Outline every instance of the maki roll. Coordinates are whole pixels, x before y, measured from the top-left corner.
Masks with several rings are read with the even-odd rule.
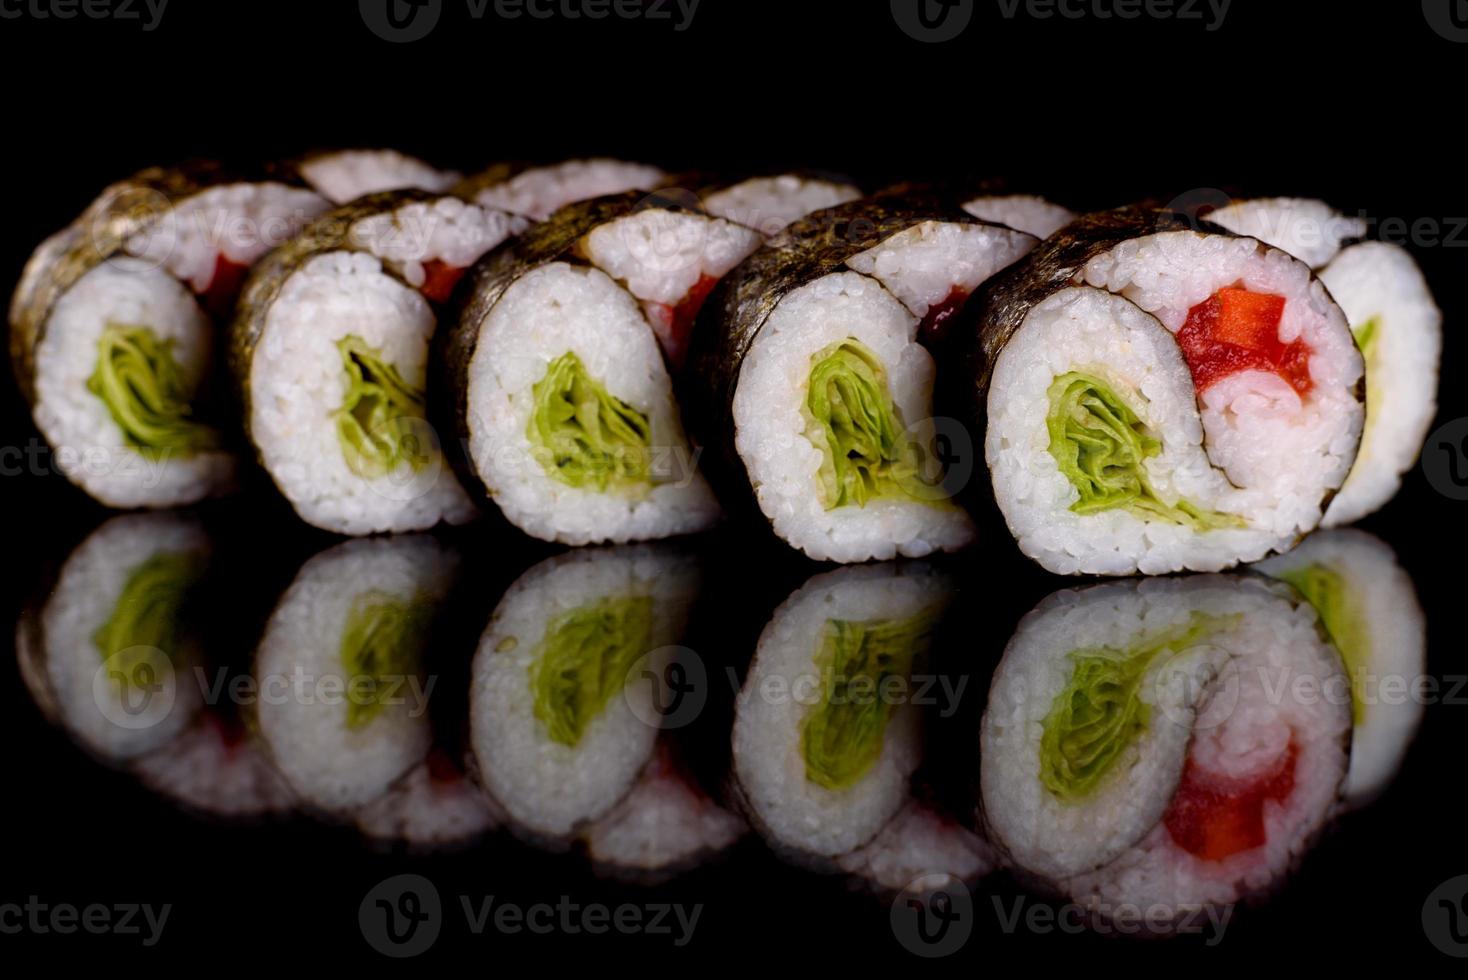
[[[202,659],[199,627],[193,607],[211,555],[209,539],[196,519],[173,513],[128,515],[107,520],[68,556],[45,603],[21,616],[15,641],[23,678],[43,713],[88,751],[110,764],[127,764],[170,750],[169,745],[188,729],[205,698],[190,672]]]
[[[1286,548],[1320,523],[1326,505],[1355,459],[1363,420],[1362,363],[1343,313],[1303,262],[1255,240],[1193,225],[1174,212],[1129,208],[1085,216],[1050,238],[987,293],[979,316],[960,337],[960,397],[983,438],[994,498],[1022,552],[1057,574],[1153,574],[1185,569],[1218,570]]]
[[[662,199],[633,193],[565,207],[492,255],[474,269],[456,322],[446,334],[443,358],[460,463],[469,482],[494,501],[509,521],[534,537],[574,544],[644,540],[704,530],[720,519],[720,510],[685,435],[665,357],[677,363],[698,308],[716,281],[759,244],[757,232]]]
[[[1345,529],[1315,533],[1290,553],[1259,563],[1258,570],[1295,587],[1316,609],[1325,628],[1342,657],[1351,686],[1354,733],[1345,794],[1347,806],[1358,807],[1376,799],[1396,775],[1422,719],[1424,706],[1416,684],[1426,676],[1426,623],[1411,579],[1398,563],[1389,545],[1360,530]]]
[[[590,158],[539,166],[517,163],[496,164],[463,180],[454,191],[463,198],[484,206],[543,220],[565,205],[632,191],[649,191],[661,185],[667,175],[657,167],[606,158]]]
[[[841,569],[813,577],[777,609],[763,632],[737,702],[732,741],[733,788],[753,826],[778,849],[809,860],[830,862],[870,844],[898,815],[910,799],[910,781],[922,758],[922,710],[906,692],[913,674],[924,671],[937,623],[950,597],[951,584],[927,567],[880,566]],[[883,845],[875,845],[873,853],[851,859],[858,868]]]
[[[932,403],[935,363],[925,344],[941,338],[952,315],[981,283],[1034,247],[1034,237],[947,209],[883,197],[843,204],[798,220],[743,263],[716,291],[694,336],[690,397],[701,443],[714,448],[728,486],[744,485],[778,537],[815,559],[848,562],[957,549],[972,540],[974,526],[944,484]]]
[[[1118,583],[1055,593],[1024,618],[1006,649],[991,686],[980,735],[982,814],[992,840],[1019,869],[1059,888],[1103,917],[1120,907],[1165,908],[1172,919],[1263,892],[1286,875],[1328,819],[1346,776],[1351,722],[1340,659],[1323,634],[1313,609],[1288,589],[1261,578],[1203,577]]]
[[[434,624],[454,580],[459,558],[428,536],[409,536],[346,542],[309,559],[275,607],[256,651],[255,673],[259,695],[255,722],[277,770],[305,805],[332,817],[351,818],[427,758],[432,742],[427,700],[433,688],[422,671]]]
[[[711,215],[733,221],[769,237],[779,232],[796,220],[817,211],[862,197],[860,189],[841,179],[797,172],[734,178],[723,178],[694,174],[668,178],[658,189],[660,194],[675,199],[685,192],[695,198],[698,206]]]
[[[1322,268],[1332,261],[1347,241],[1365,236],[1368,226],[1364,217],[1344,215],[1322,200],[1307,198],[1274,197],[1238,200],[1205,213],[1208,221],[1238,234],[1252,237],[1288,252],[1316,269]]]
[[[1366,363],[1366,420],[1359,454],[1347,480],[1325,514],[1324,525],[1330,527],[1351,523],[1381,508],[1395,496],[1404,474],[1415,464],[1437,410],[1437,393],[1442,344],[1442,315],[1417,264],[1404,248],[1388,243],[1366,242],[1346,247],[1319,275],[1346,314]]]
[[[200,163],[177,168],[150,168],[109,187],[74,223],[39,246],[24,269],[10,306],[11,355],[19,385],[59,470],[99,502],[119,508],[175,506],[190,503],[231,488],[237,463],[205,405],[217,350],[211,318],[230,311],[248,266],[328,206],[315,192],[277,181],[239,178],[212,164]]]
[[[1013,193],[993,193],[972,197],[962,203],[963,210],[982,220],[1010,227],[1042,239],[1047,238],[1071,222],[1076,216],[1071,210],[1037,195]]]
[[[474,661],[470,695],[470,739],[477,776],[518,833],[546,844],[562,844],[607,814],[636,787],[655,754],[660,722],[649,672],[655,673],[683,633],[700,582],[696,562],[672,552],[643,547],[578,552],[551,558],[531,568],[506,591],[480,640]]]
[[[440,194],[450,192],[463,178],[459,173],[437,169],[423,160],[388,149],[347,149],[310,154],[289,165],[288,169],[333,204],[343,204],[366,195],[395,190],[416,189]]]
[[[523,220],[447,196],[405,190],[361,198],[324,215],[254,268],[239,302],[231,334],[231,367],[239,387],[247,431],[266,471],[303,520],[328,531],[351,534],[428,529],[439,522],[464,523],[476,513],[468,496],[445,465],[436,433],[427,421],[428,356],[440,309],[460,275],[488,250],[523,226]]]

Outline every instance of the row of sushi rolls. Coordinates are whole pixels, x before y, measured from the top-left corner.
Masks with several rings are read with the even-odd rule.
[[[302,809],[354,824],[369,838],[447,847],[502,828],[543,846],[583,845],[597,866],[657,878],[728,851],[751,829],[782,855],[892,893],[974,883],[1001,868],[1072,898],[1102,921],[1116,908],[1166,908],[1174,921],[1274,890],[1336,817],[1377,797],[1399,768],[1421,718],[1421,698],[1385,696],[1386,684],[1425,675],[1425,627],[1412,583],[1386,543],[1347,525],[1387,504],[1416,457],[1435,412],[1442,318],[1410,253],[1367,237],[1367,223],[1310,198],[1220,199],[1206,209],[1131,205],[1088,215],[996,184],[908,184],[871,191],[823,173],[712,177],[605,159],[498,165],[468,177],[389,150],[319,153],[244,176],[209,163],[150,169],[114,185],[31,257],[11,303],[11,351],[21,389],[61,472],[100,503],[123,510],[78,545],[16,630],[21,673],[41,710],[91,751],[194,808],[229,817]],[[352,538],[308,560],[275,606],[251,652],[255,678],[344,675],[367,684],[344,706],[291,696],[226,713],[189,676],[209,655],[192,614],[216,556],[203,518],[185,507],[235,488],[250,455],[304,523]],[[659,677],[717,672],[683,644],[706,570],[688,538],[733,516],[836,568],[817,572],[772,612],[740,667],[716,778],[689,761],[688,739],[668,722]],[[1019,621],[979,702],[972,778],[933,777],[936,713],[919,698],[871,696],[935,672],[959,585],[931,555],[971,546],[981,508],[1001,516],[1021,553],[1052,573],[1117,578],[1053,593]],[[418,679],[462,569],[458,544],[425,531],[492,511],[530,537],[573,547],[535,564],[506,589],[466,660],[467,698],[447,725],[401,690]],[[142,713],[116,710],[136,672],[178,680]]]

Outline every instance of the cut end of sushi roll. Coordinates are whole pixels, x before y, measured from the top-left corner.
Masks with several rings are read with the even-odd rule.
[[[1337,255],[1346,241],[1366,235],[1367,219],[1342,214],[1319,199],[1277,197],[1241,200],[1208,212],[1205,219],[1235,233],[1252,237],[1290,253],[1316,269],[1323,267]]]
[[[661,184],[667,175],[655,166],[606,158],[592,158],[526,168],[501,165],[467,178],[456,192],[478,204],[541,220],[568,204],[631,191],[649,191]]]
[[[910,779],[921,759],[921,709],[909,698],[895,695],[924,664],[948,596],[948,582],[927,568],[877,566],[842,569],[816,576],[782,604],[760,636],[755,656],[737,703],[732,746],[735,787],[755,827],[779,848],[831,860],[867,844],[892,820],[910,796]]]
[[[1437,410],[1437,393],[1442,344],[1442,316],[1417,265],[1405,248],[1387,243],[1369,242],[1346,247],[1321,274],[1321,279],[1346,314],[1366,363],[1366,419],[1360,450],[1349,476],[1327,511],[1323,524],[1333,527],[1351,523],[1383,507],[1398,491],[1403,475],[1414,466]]]
[[[444,459],[438,433],[427,421],[429,351],[441,307],[459,277],[484,253],[524,225],[522,220],[450,197],[391,193],[364,199],[327,215],[254,271],[235,322],[235,369],[243,384],[248,430],[267,472],[304,521],[327,530],[350,534],[423,530],[441,522],[464,523],[476,510]]]
[[[862,196],[860,190],[851,184],[833,180],[791,173],[772,176],[753,177],[717,188],[702,195],[702,207],[709,213],[755,230],[766,236],[774,235],[796,220],[814,212],[854,200]]]
[[[481,640],[475,657],[470,698],[470,737],[478,778],[520,833],[547,843],[563,842],[608,812],[631,791],[654,754],[659,724],[646,671],[658,669],[653,660],[682,637],[699,579],[696,563],[675,554],[643,546],[572,553],[542,562],[520,578],[506,592]]]
[[[1075,213],[1042,197],[1025,194],[998,194],[975,197],[964,202],[962,206],[965,211],[982,220],[1010,227],[1042,239],[1046,238],[1074,220]]]
[[[1415,692],[1418,681],[1426,674],[1426,623],[1413,584],[1386,543],[1362,531],[1346,529],[1314,533],[1290,553],[1261,562],[1256,569],[1293,586],[1313,607],[1342,658],[1351,684],[1354,732],[1346,791],[1346,804],[1357,808],[1376,798],[1396,776],[1422,718],[1425,706]]]
[[[427,756],[432,740],[427,699],[432,691],[423,677],[423,662],[433,624],[454,581],[458,557],[426,535],[346,542],[308,560],[275,608],[256,651],[255,676],[260,695],[254,718],[274,765],[302,802],[330,816],[347,816],[382,796],[396,781]]]
[[[462,174],[440,170],[420,159],[390,149],[349,149],[314,154],[299,162],[296,167],[303,179],[320,194],[334,204],[342,204],[366,195],[395,190],[415,189],[437,193],[448,193],[462,178]]]
[[[1346,775],[1351,707],[1339,658],[1323,635],[1309,605],[1261,580],[1202,576],[1188,579],[1121,583],[1055,594],[1025,618],[1005,652],[990,692],[981,734],[983,814],[994,839],[1020,868],[1056,884],[1103,915],[1122,907],[1161,907],[1177,917],[1202,906],[1231,904],[1282,879],[1328,818]]]

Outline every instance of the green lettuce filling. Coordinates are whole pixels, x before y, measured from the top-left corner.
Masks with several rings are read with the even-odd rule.
[[[370,724],[390,701],[400,697],[406,683],[418,671],[432,619],[432,603],[422,599],[408,600],[372,589],[355,597],[349,610],[340,645],[340,660],[350,686],[347,711],[347,726],[351,729],[360,729]]]
[[[1073,666],[1068,686],[1056,696],[1043,723],[1040,750],[1040,779],[1052,795],[1065,802],[1079,802],[1090,794],[1150,725],[1150,707],[1139,698],[1140,687],[1150,665],[1164,651],[1180,652],[1222,626],[1221,618],[1194,612],[1187,623],[1156,633],[1126,651],[1110,647],[1082,648],[1067,654]]]
[[[1080,496],[1070,509],[1078,514],[1092,514],[1122,507],[1143,518],[1190,526],[1199,531],[1246,526],[1239,517],[1203,509],[1182,498],[1172,505],[1161,499],[1149,481],[1143,462],[1161,453],[1162,446],[1132,409],[1103,381],[1092,375],[1072,371],[1056,378],[1049,388],[1050,411],[1047,418],[1050,454]]]
[[[850,505],[861,506],[874,499],[903,495],[926,501],[934,496],[934,487],[921,479],[921,450],[917,442],[907,436],[901,412],[891,397],[883,365],[872,351],[854,339],[848,339],[814,354],[808,383],[806,407],[811,421],[809,435],[824,455],[819,473],[827,510]]]
[[[1380,316],[1373,316],[1361,324],[1353,328],[1353,334],[1360,350],[1368,359],[1371,355],[1380,327]]]
[[[557,615],[548,625],[530,668],[530,688],[533,694],[533,712],[553,741],[572,747],[578,745],[591,722],[598,717],[612,697],[622,690],[628,675],[639,659],[648,653],[653,621],[653,606],[651,597],[639,596],[603,600]]]
[[[360,336],[349,335],[336,342],[347,379],[347,391],[341,406],[335,413],[338,437],[346,463],[353,473],[368,479],[382,477],[405,462],[414,470],[421,469],[431,458],[420,436],[423,427],[425,396],[423,390],[407,383],[395,367],[384,360],[380,350],[369,347]]]
[[[884,692],[891,678],[907,679],[915,660],[928,649],[937,617],[930,613],[903,619],[868,621],[827,620],[816,663],[821,671],[819,698],[802,726],[802,748],[808,780],[830,790],[842,790],[856,784],[879,760],[883,748],[885,731],[896,707]]]
[[[1312,564],[1279,573],[1275,576],[1296,588],[1315,609],[1332,641],[1340,653],[1352,682],[1354,723],[1360,724],[1365,714],[1365,706],[1362,696],[1363,673],[1371,658],[1370,635],[1362,606],[1346,578],[1335,570],[1320,564]]]
[[[589,375],[577,354],[568,351],[551,363],[544,378],[533,387],[534,407],[527,436],[541,453],[541,463],[549,476],[575,488],[591,486],[602,493],[610,489],[641,491],[651,483],[651,426],[647,416],[609,393],[603,385]]]
[[[173,355],[174,340],[161,341],[149,327],[108,322],[99,339],[97,364],[87,383],[88,390],[102,400],[114,422],[121,428],[126,445],[137,451],[192,453],[218,445],[217,432],[191,419],[190,392],[185,384],[182,369]]]
[[[147,679],[156,682],[158,669],[171,669],[181,653],[182,611],[201,573],[201,563],[197,555],[186,552],[162,552],[154,555],[134,568],[129,574],[109,618],[93,633],[92,640],[115,681],[122,686]],[[156,676],[145,678],[149,670]]]

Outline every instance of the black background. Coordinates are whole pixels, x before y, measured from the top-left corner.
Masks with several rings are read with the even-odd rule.
[[[13,280],[33,245],[76,215],[106,182],[142,166],[198,155],[252,161],[332,145],[391,145],[463,168],[502,158],[611,154],[676,168],[817,166],[869,181],[976,171],[1008,176],[1080,209],[1213,187],[1317,196],[1379,220],[1435,221],[1437,238],[1413,246],[1446,315],[1440,422],[1468,414],[1458,385],[1468,233],[1454,246],[1441,242],[1468,211],[1460,177],[1462,81],[1468,47],[1439,37],[1410,0],[1347,5],[1236,0],[1217,32],[1197,21],[1001,18],[997,2],[977,0],[974,21],[956,41],[921,45],[897,28],[885,0],[827,3],[703,0],[686,32],[665,21],[473,20],[452,0],[427,39],[393,46],[368,33],[353,1],[172,0],[155,32],[123,21],[0,19],[6,229],[0,240],[0,280]],[[885,906],[838,883],[782,864],[750,838],[725,859],[650,893],[593,878],[577,855],[545,855],[501,836],[465,854],[427,858],[364,850],[353,833],[300,821],[245,829],[187,815],[89,759],[40,719],[8,661],[0,665],[0,726],[7,752],[6,857],[0,861],[0,901],[173,903],[173,918],[154,956],[209,966],[328,967],[373,957],[357,929],[357,902],[375,882],[406,869],[428,874],[445,897],[495,895],[506,901],[676,901],[706,906],[693,943],[678,951],[663,936],[469,936],[453,917],[425,965],[467,952],[475,969],[658,968],[674,953],[687,968],[812,969],[917,964],[892,938]],[[1385,958],[1406,968],[1454,965],[1425,941],[1421,903],[1440,881],[1468,871],[1459,799],[1468,705],[1433,705],[1397,785],[1378,805],[1342,820],[1270,904],[1246,912],[1216,949],[1188,940],[1139,944],[1086,936],[1002,934],[988,896],[1016,894],[1002,878],[979,890],[976,932],[952,962],[983,971],[1069,964],[1235,970],[1290,952],[1304,970]],[[233,597],[213,617],[225,656],[246,658],[260,619],[306,556],[332,543],[259,491],[208,509]],[[1430,672],[1445,677],[1466,673],[1459,630],[1463,506],[1437,493],[1416,470],[1393,505],[1364,524],[1395,547],[1416,580],[1430,621]],[[714,662],[740,660],[772,607],[816,569],[737,528],[702,543],[712,577],[694,646]],[[1016,618],[1046,593],[1066,585],[1021,562],[1001,530],[990,527],[976,550],[949,563],[962,573],[968,622],[947,643],[948,668],[973,675],[978,693]],[[57,476],[0,479],[7,520],[5,618],[104,514]],[[501,587],[549,549],[488,527],[458,535],[471,559],[468,594],[486,618]],[[138,955],[132,938],[0,937],[0,950],[60,957]],[[36,434],[8,378],[0,395],[0,445],[23,446]]]

